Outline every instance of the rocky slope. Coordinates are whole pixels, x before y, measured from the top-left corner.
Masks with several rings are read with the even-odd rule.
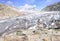
[[[3,18],[1,19],[7,18],[19,16],[23,15],[18,9],[13,7],[2,4],[0,4],[0,19]]]
[[[56,2],[58,3],[55,3],[46,7],[41,10],[43,11],[60,11],[60,2]]]

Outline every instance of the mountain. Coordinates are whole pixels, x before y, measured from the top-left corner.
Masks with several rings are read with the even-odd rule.
[[[1,19],[7,18],[19,16],[23,15],[22,12],[18,11],[20,10],[14,7],[3,4],[0,4],[0,19],[3,18]]]
[[[60,12],[58,11],[57,13],[56,11],[54,12],[55,11],[49,12],[51,11],[47,12],[44,12],[43,10],[43,12],[31,10],[32,11],[27,10],[29,11],[23,10],[24,11],[20,10],[25,14],[25,13],[29,15],[19,16],[18,14],[21,14],[22,15],[18,9],[10,7],[11,6],[2,5],[5,7],[1,7],[0,5],[0,10],[2,13],[0,14],[5,14],[5,13],[2,12],[6,12],[6,14],[10,14],[12,15],[13,14],[12,18],[13,17],[14,18],[3,19],[5,20],[0,20],[0,36],[4,35],[5,34],[9,34],[15,32],[17,32],[15,31],[19,28],[20,29],[26,29],[33,28],[31,29],[36,28],[36,25],[40,25],[40,22],[43,26],[44,29],[44,27],[47,28],[45,27],[52,28],[52,25],[53,22],[51,21],[55,20],[59,20],[60,22]],[[16,14],[15,16],[16,13],[18,16],[16,17],[15,18]],[[53,25],[55,28],[56,26],[57,25]],[[4,16],[5,16],[6,15],[4,15]],[[10,16],[11,17],[10,15],[8,17]],[[58,24],[58,23],[57,22],[57,24]],[[59,25],[60,25],[60,24],[59,23]],[[4,26],[3,27],[3,25],[4,25]]]
[[[43,11],[60,11],[60,2],[56,2],[58,3],[55,3],[46,7],[41,10]]]

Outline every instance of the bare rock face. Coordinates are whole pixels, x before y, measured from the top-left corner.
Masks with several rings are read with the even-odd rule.
[[[41,10],[43,11],[60,11],[60,2],[53,4],[46,7]]]
[[[22,36],[12,35],[7,35],[4,37],[4,41],[28,41],[28,39],[27,35]]]
[[[60,41],[60,35],[56,35],[53,37],[53,41]]]
[[[4,39],[4,41],[21,41],[21,38],[17,36],[5,36]]]

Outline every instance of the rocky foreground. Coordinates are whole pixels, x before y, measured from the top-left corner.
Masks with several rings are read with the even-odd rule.
[[[12,33],[4,36],[5,37],[0,37],[0,41],[60,41],[60,30],[56,30],[58,31],[54,30],[50,29],[51,30],[45,29],[41,30],[43,31],[39,30],[29,29],[31,30],[20,30],[20,33],[19,31],[17,35],[17,32]],[[53,30],[53,34],[52,32]],[[22,32],[21,33],[21,31],[22,31]],[[35,31],[35,32],[34,33],[34,31]]]

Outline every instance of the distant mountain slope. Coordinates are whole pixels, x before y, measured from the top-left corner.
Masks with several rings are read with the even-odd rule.
[[[9,6],[2,4],[0,4],[0,18],[5,18],[18,16],[24,15],[20,12],[18,12],[20,11],[16,8]]]
[[[57,2],[57,3],[50,5],[42,9],[42,11],[60,11],[60,2]]]

